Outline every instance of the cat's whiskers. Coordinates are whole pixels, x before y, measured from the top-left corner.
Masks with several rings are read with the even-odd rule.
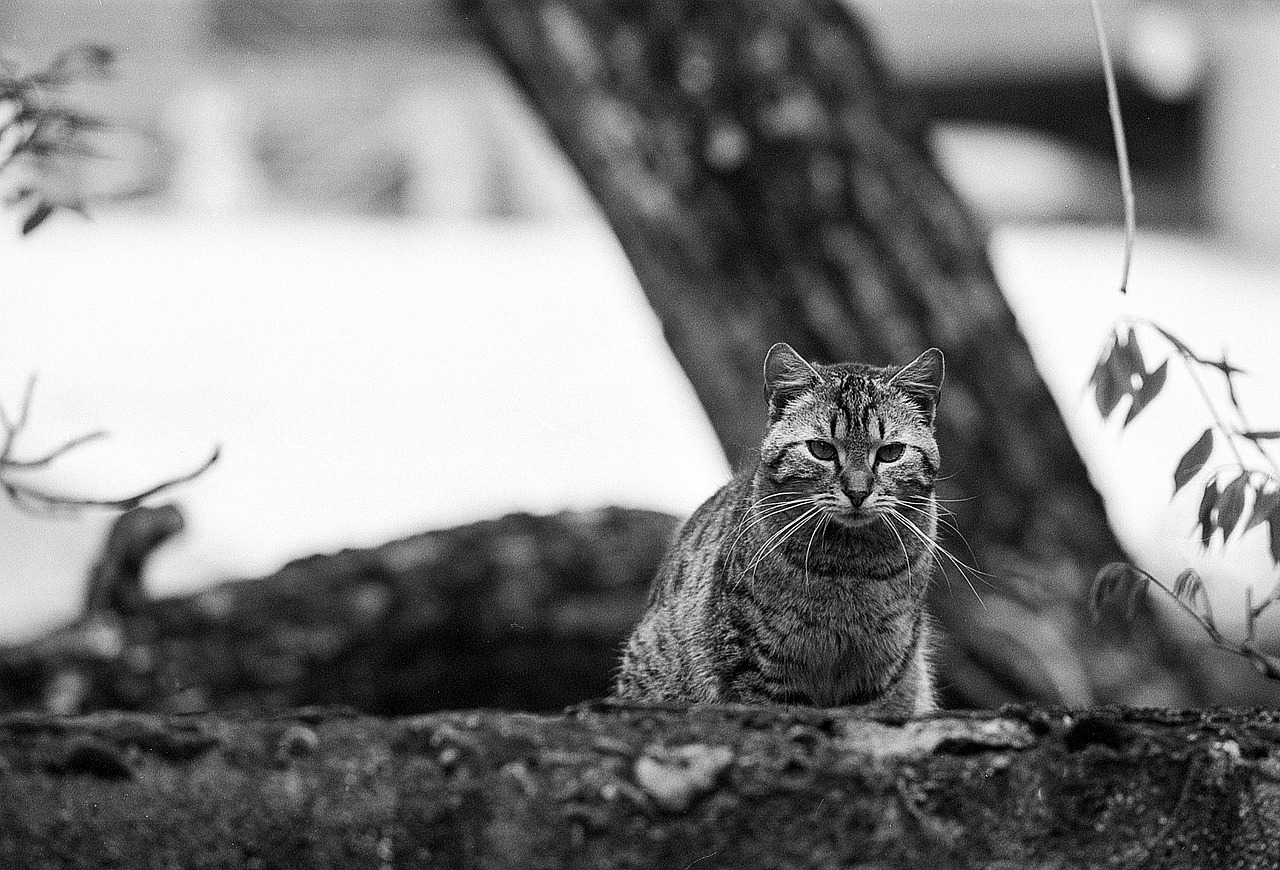
[[[942,504],[963,503],[977,500],[978,496],[944,498],[935,494],[933,497],[937,503]],[[944,478],[937,478],[940,480]]]
[[[790,521],[777,530],[773,534],[763,545],[743,571],[744,576],[747,572],[752,572],[752,579],[754,583],[755,571],[764,560],[781,546],[810,519],[824,511],[821,507],[815,505],[807,510],[799,517]]]
[[[895,508],[890,506],[884,506],[882,510],[884,516],[895,519],[920,540],[929,551],[936,556],[945,557],[960,573],[981,605],[985,608],[985,604],[969,576],[978,577],[982,572],[960,560],[948,551],[940,544],[933,540]]]
[[[749,509],[757,508],[773,500],[790,498],[809,499],[813,496],[807,493],[786,490],[781,490],[761,497],[753,502]]]
[[[763,560],[786,544],[790,539],[802,530],[803,526],[816,516],[820,517],[827,512],[820,506],[815,506],[800,517],[783,530],[787,533],[754,561],[752,578],[754,583],[755,574]]]
[[[812,506],[798,517],[789,521],[777,530],[767,539],[746,567],[743,572],[755,570],[762,560],[780,546],[809,519],[822,509],[817,506]]]
[[[774,505],[763,511],[752,511],[739,525],[739,531],[730,545],[729,552],[735,551],[745,535],[757,526],[772,518],[780,516],[797,508],[811,505],[813,500],[809,497],[803,497],[781,505]]]
[[[905,560],[908,579],[908,586],[912,586],[911,567],[911,559],[904,542],[901,536],[885,514],[877,512],[876,516],[882,520],[884,524],[897,540]],[[947,579],[944,571],[944,575],[949,585],[949,577]]]
[[[994,588],[993,584],[987,578],[992,576],[963,561],[950,552],[940,543],[928,537],[913,523],[896,511],[892,511],[893,516],[919,538],[934,555],[944,557],[961,575],[979,602],[985,608],[985,604],[972,581],[976,580]],[[944,569],[943,575],[947,580],[949,586],[949,579]]]
[[[809,559],[810,553],[815,539],[821,531],[826,523],[830,520],[831,514],[824,511],[824,512],[810,537],[806,550],[804,560],[805,589],[807,594],[810,588]]]
[[[971,560],[977,562],[977,557],[958,525],[952,519],[955,515],[953,511],[938,505],[938,513],[934,515],[936,522],[956,537],[964,546]],[[905,499],[900,499],[901,503],[908,507],[921,513],[927,515],[930,504],[927,500]],[[995,577],[972,566],[970,567],[975,573],[984,577]]]
[[[953,532],[960,538],[972,556],[973,554],[958,527],[952,519],[955,513],[940,505],[936,505],[926,500],[899,497],[898,503],[904,507],[917,513],[926,518],[931,516],[937,525]]]
[[[742,534],[761,521],[812,501],[812,497],[807,495],[792,493],[777,493],[764,497],[755,502],[745,511],[742,519],[734,529],[736,536],[732,546],[736,545]],[[761,507],[767,500],[780,496],[789,496],[793,500],[783,503],[768,504],[761,511]]]
[[[897,501],[904,505],[926,514],[932,509],[936,509],[940,520],[943,515],[953,519],[957,513],[946,506],[946,502],[967,501],[971,499],[940,499],[935,494],[926,497],[898,496]]]
[[[814,503],[813,497],[808,495],[798,496],[793,493],[777,493],[773,495],[789,495],[794,497],[792,501],[781,504],[773,504],[761,511],[754,510],[771,496],[767,496],[754,504],[745,514],[735,530],[736,534],[729,547],[730,552],[734,551],[744,535],[758,524],[772,517],[780,515],[801,506]]]

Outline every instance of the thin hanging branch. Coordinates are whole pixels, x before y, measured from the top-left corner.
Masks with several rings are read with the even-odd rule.
[[[1107,91],[1109,112],[1119,168],[1125,215],[1125,245],[1120,288],[1121,295],[1127,293],[1129,277],[1136,234],[1136,207],[1124,125],[1121,114],[1116,76],[1102,16],[1099,0],[1090,0],[1096,32],[1100,48]]]

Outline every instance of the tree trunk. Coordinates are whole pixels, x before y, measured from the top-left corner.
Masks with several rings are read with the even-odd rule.
[[[689,868],[1062,868],[1067,867],[1274,868],[1280,820],[1280,719],[1271,714],[1100,711],[1074,715],[1012,707],[999,715],[942,717],[896,725],[849,718],[835,711],[739,707],[637,707],[594,705],[552,717],[494,712],[457,712],[397,720],[363,718],[316,710],[263,719],[105,714],[81,718],[21,716],[0,717],[0,866],[8,868],[308,868]]]
[[[661,513],[615,508],[542,517],[523,514],[415,536],[377,547],[297,560],[270,577],[232,582],[196,594],[164,599],[148,599],[141,576],[149,550],[182,527],[181,517],[173,506],[136,509],[120,517],[91,576],[83,617],[32,642],[0,650],[0,710],[28,709],[67,714],[107,708],[162,711],[273,710],[301,705],[345,704],[369,713],[392,714],[477,706],[549,711],[608,692],[621,643],[642,610],[650,581],[677,520]]]
[[[1189,658],[1160,631],[1089,622],[1084,593],[1095,570],[1124,556],[1106,522],[1103,508],[992,275],[981,236],[924,151],[920,124],[893,94],[861,29],[835,0],[473,0],[483,31],[579,170],[626,251],[676,357],[691,380],[731,461],[750,463],[766,419],[760,370],[766,348],[780,339],[819,361],[903,362],[930,345],[944,349],[948,369],[938,423],[946,478],[940,492],[965,538],[944,539],[949,548],[993,576],[970,578],[951,568],[933,591],[932,610],[946,637],[938,658],[949,702],[980,707],[1026,697],[1082,705],[1106,701],[1185,704],[1202,700]]]

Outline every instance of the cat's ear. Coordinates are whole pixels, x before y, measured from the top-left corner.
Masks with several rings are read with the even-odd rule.
[[[902,368],[890,378],[890,384],[901,389],[920,407],[929,423],[933,423],[945,373],[944,358],[942,352],[936,348],[930,348]]]
[[[766,356],[764,364],[764,379],[766,395],[769,399],[771,414],[775,419],[789,398],[822,380],[820,373],[791,347],[785,343],[777,343],[771,347]]]

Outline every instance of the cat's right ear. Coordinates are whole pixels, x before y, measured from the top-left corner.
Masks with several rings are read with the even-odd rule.
[[[764,364],[764,380],[766,394],[769,400],[771,415],[775,420],[790,398],[821,380],[819,372],[786,343],[777,343],[771,347],[766,356]]]

